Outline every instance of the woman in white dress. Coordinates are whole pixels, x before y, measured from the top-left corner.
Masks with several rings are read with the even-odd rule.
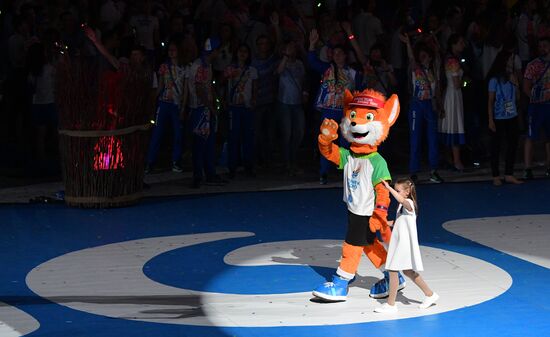
[[[464,118],[462,88],[465,83],[463,80],[463,71],[461,65],[461,54],[466,46],[463,37],[457,34],[450,35],[448,43],[449,49],[449,55],[446,57],[444,67],[445,67],[446,85],[443,107],[444,107],[444,116],[440,119],[439,128],[440,138],[442,142],[452,150],[452,157],[454,168],[459,171],[463,171],[464,167],[461,159],[460,146],[465,143]]]
[[[389,294],[387,302],[381,306],[376,308],[374,312],[383,313],[396,313],[398,310],[395,304],[398,284],[398,271],[402,271],[409,278],[422,290],[426,297],[418,307],[424,309],[428,308],[438,300],[439,296],[430,289],[418,272],[423,270],[423,267],[417,235],[416,220],[417,199],[415,186],[410,178],[397,180],[393,189],[386,181],[382,181],[399,204],[395,221],[387,223],[393,226],[391,238],[389,245],[386,262],[386,268],[389,272]]]

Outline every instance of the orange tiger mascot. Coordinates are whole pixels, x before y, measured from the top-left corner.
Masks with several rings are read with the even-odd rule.
[[[341,262],[331,282],[327,282],[314,289],[313,295],[326,301],[346,301],[349,282],[354,279],[363,251],[376,268],[383,268],[387,254],[386,250],[376,237],[376,231],[380,232],[384,242],[388,243],[391,233],[387,221],[387,214],[390,201],[389,192],[380,181],[385,180],[392,180],[386,162],[377,151],[377,147],[387,138],[390,127],[396,122],[400,109],[398,97],[393,94],[387,101],[381,93],[370,89],[353,93],[346,90],[344,98],[344,116],[340,125],[342,135],[351,145],[349,150],[338,146],[334,142],[338,137],[338,125],[335,120],[325,119],[321,124],[318,144],[321,154],[343,170],[344,188],[344,200],[348,209],[348,224],[346,237],[343,245]],[[385,278],[376,283],[371,289],[370,296],[378,299],[388,295],[389,275],[385,272]],[[403,277],[399,274],[399,290],[406,286]]]

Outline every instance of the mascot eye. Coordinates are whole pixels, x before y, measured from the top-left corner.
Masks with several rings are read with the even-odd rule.
[[[367,113],[366,115],[366,119],[369,121],[371,121],[375,119],[375,117],[373,113]]]
[[[356,111],[351,111],[350,116],[351,119],[354,119],[356,116]]]

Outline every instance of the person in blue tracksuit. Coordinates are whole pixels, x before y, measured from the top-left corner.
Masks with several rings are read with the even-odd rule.
[[[256,82],[258,75],[257,69],[251,66],[251,52],[249,47],[245,44],[241,44],[237,50],[235,62],[226,68],[224,76],[227,81],[227,92],[226,101],[228,106],[229,118],[229,135],[228,144],[229,148],[228,165],[230,178],[234,178],[240,157],[245,169],[247,176],[255,176],[254,167],[254,117],[253,110],[256,104],[257,90]]]
[[[215,165],[215,153],[217,122],[217,111],[214,102],[213,78],[212,61],[216,56],[220,44],[218,39],[214,38],[208,38],[205,43],[204,48],[199,58],[189,65],[186,74],[186,87],[187,91],[186,101],[189,108],[189,124],[192,136],[192,149],[193,177],[192,188],[198,188],[202,184],[214,185],[226,183],[216,174]]]
[[[153,129],[147,157],[146,172],[149,172],[157,157],[163,134],[168,124],[172,124],[173,132],[172,171],[177,172],[182,172],[180,161],[183,146],[182,139],[183,134],[182,129],[182,123],[184,90],[185,68],[182,59],[182,53],[179,49],[179,44],[173,40],[168,47],[168,60],[162,64],[159,69],[159,89],[158,102],[155,126]]]
[[[438,140],[438,110],[437,112],[438,73],[433,65],[434,61],[433,52],[428,45],[422,42],[418,42],[413,50],[409,37],[405,34],[401,34],[400,39],[406,44],[411,70],[413,89],[409,111],[410,151],[409,171],[413,181],[417,181],[417,174],[420,170],[421,148],[421,142],[423,130],[425,128],[428,144],[428,155],[430,170],[430,181],[437,183],[443,182],[437,171],[439,163]]]

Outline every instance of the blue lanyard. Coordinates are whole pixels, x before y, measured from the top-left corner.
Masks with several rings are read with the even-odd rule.
[[[178,95],[180,95],[180,90],[178,85],[172,73],[172,64],[170,61],[168,64],[168,70],[170,77],[170,78],[174,85],[174,87]],[[176,70],[177,73],[177,66],[175,66]]]

